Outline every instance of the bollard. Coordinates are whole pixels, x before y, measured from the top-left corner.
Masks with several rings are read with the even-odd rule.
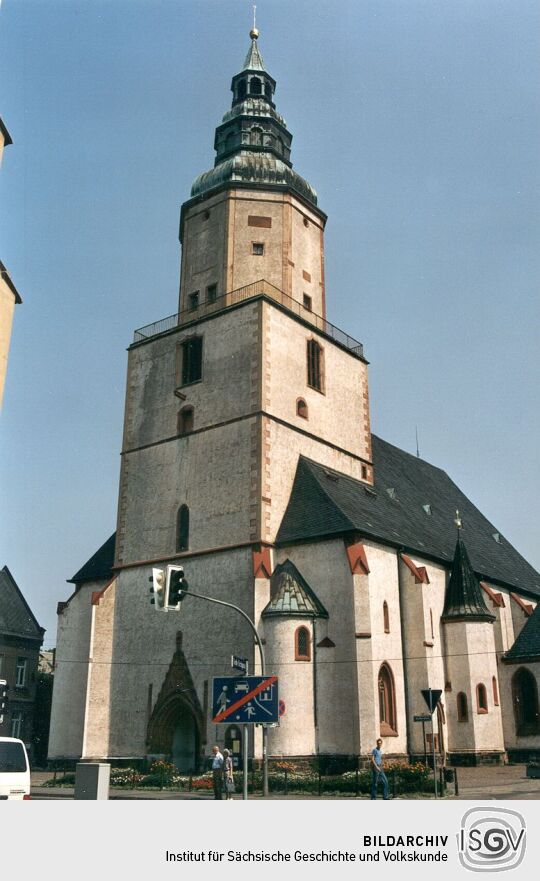
[[[81,762],[76,764],[75,787],[74,799],[79,800],[107,800],[109,796],[110,770],[110,765],[106,763],[92,762]]]

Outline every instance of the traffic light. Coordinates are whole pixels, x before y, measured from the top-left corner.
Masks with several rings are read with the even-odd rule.
[[[167,567],[167,582],[166,595],[167,599],[166,604],[168,609],[173,609],[178,610],[188,588],[188,584],[184,576],[184,568],[171,565]]]
[[[9,685],[8,687],[7,681],[2,679],[0,682],[0,722],[2,722],[4,714],[7,710]]]
[[[150,589],[150,593],[152,596],[150,602],[160,610],[165,610],[165,595],[166,575],[165,570],[154,568],[152,570],[152,576],[149,577],[149,581],[153,584]]]

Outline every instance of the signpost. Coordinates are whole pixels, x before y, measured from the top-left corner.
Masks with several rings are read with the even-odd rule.
[[[229,724],[233,722],[243,725],[243,798],[248,799],[248,725],[277,723],[279,719],[280,702],[278,696],[278,680],[276,676],[246,676],[218,677],[213,678],[212,709],[212,721],[216,724],[222,723]]]
[[[437,780],[435,758],[435,746],[433,716],[442,695],[442,690],[429,689],[420,690],[422,694],[430,712],[430,716],[427,718],[431,720],[432,751],[433,761],[434,789],[435,798],[438,798],[437,785]],[[423,732],[425,738],[424,725],[424,721],[423,724]]]
[[[236,669],[247,676],[249,672],[249,663],[247,658],[231,655],[231,665],[232,669]]]

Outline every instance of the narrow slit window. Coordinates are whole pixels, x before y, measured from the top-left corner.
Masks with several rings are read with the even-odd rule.
[[[207,287],[207,291],[206,298],[208,303],[210,304],[215,302],[217,298],[217,284],[212,284]]]
[[[476,694],[477,692],[477,711],[479,714],[488,712],[487,692],[486,688],[484,684],[481,683],[477,685]]]
[[[195,291],[189,295],[189,309],[192,311],[198,308],[199,304],[199,291]]]
[[[384,601],[383,606],[383,615],[384,633],[390,633],[390,627],[389,612],[388,605],[386,601]]]
[[[457,705],[457,717],[459,722],[464,722],[468,721],[468,706],[467,697],[465,693],[459,692],[456,699]]]
[[[310,339],[307,343],[307,384],[312,388],[319,391],[323,390],[323,349],[316,340]]]
[[[297,628],[295,635],[295,660],[300,661],[311,661],[311,655],[310,636],[308,628],[304,626]]]
[[[177,535],[176,548],[177,552],[188,550],[189,546],[189,509],[187,505],[184,504],[179,507],[177,514]]]
[[[297,401],[297,415],[305,419],[308,419],[308,408],[307,404],[305,400],[300,397]]]
[[[202,337],[195,337],[188,340],[182,344],[182,384],[184,385],[199,381],[202,377]]]
[[[183,435],[189,434],[193,431],[194,425],[194,411],[193,407],[185,407],[178,413],[178,434]]]

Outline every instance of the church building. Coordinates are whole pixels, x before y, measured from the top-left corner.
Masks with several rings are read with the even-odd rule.
[[[261,671],[253,635],[243,618],[230,609],[186,597],[178,611],[160,612],[150,605],[149,582],[153,568],[182,564],[191,590],[241,607],[254,622],[264,647],[267,672],[279,676],[280,724],[267,730],[270,757],[368,757],[379,735],[386,756],[422,758],[425,747],[415,716],[426,712],[421,689],[440,689],[443,694],[434,719],[434,747],[447,763],[501,762],[540,751],[538,692],[540,669],[540,576],[441,470],[371,434],[367,362],[362,344],[327,321],[324,263],[325,216],[312,186],[292,167],[290,131],[274,105],[276,82],[265,68],[254,28],[245,64],[232,80],[232,105],[215,131],[215,166],[197,177],[180,215],[181,269],[178,314],[137,330],[129,352],[117,530],[72,578],[74,592],[58,606],[58,634],[49,759],[131,761],[165,757],[183,771],[199,769],[214,743],[239,749],[238,726],[212,723],[212,678],[231,674],[231,654],[248,657],[252,674]],[[262,730],[253,728],[249,755],[261,758]]]

